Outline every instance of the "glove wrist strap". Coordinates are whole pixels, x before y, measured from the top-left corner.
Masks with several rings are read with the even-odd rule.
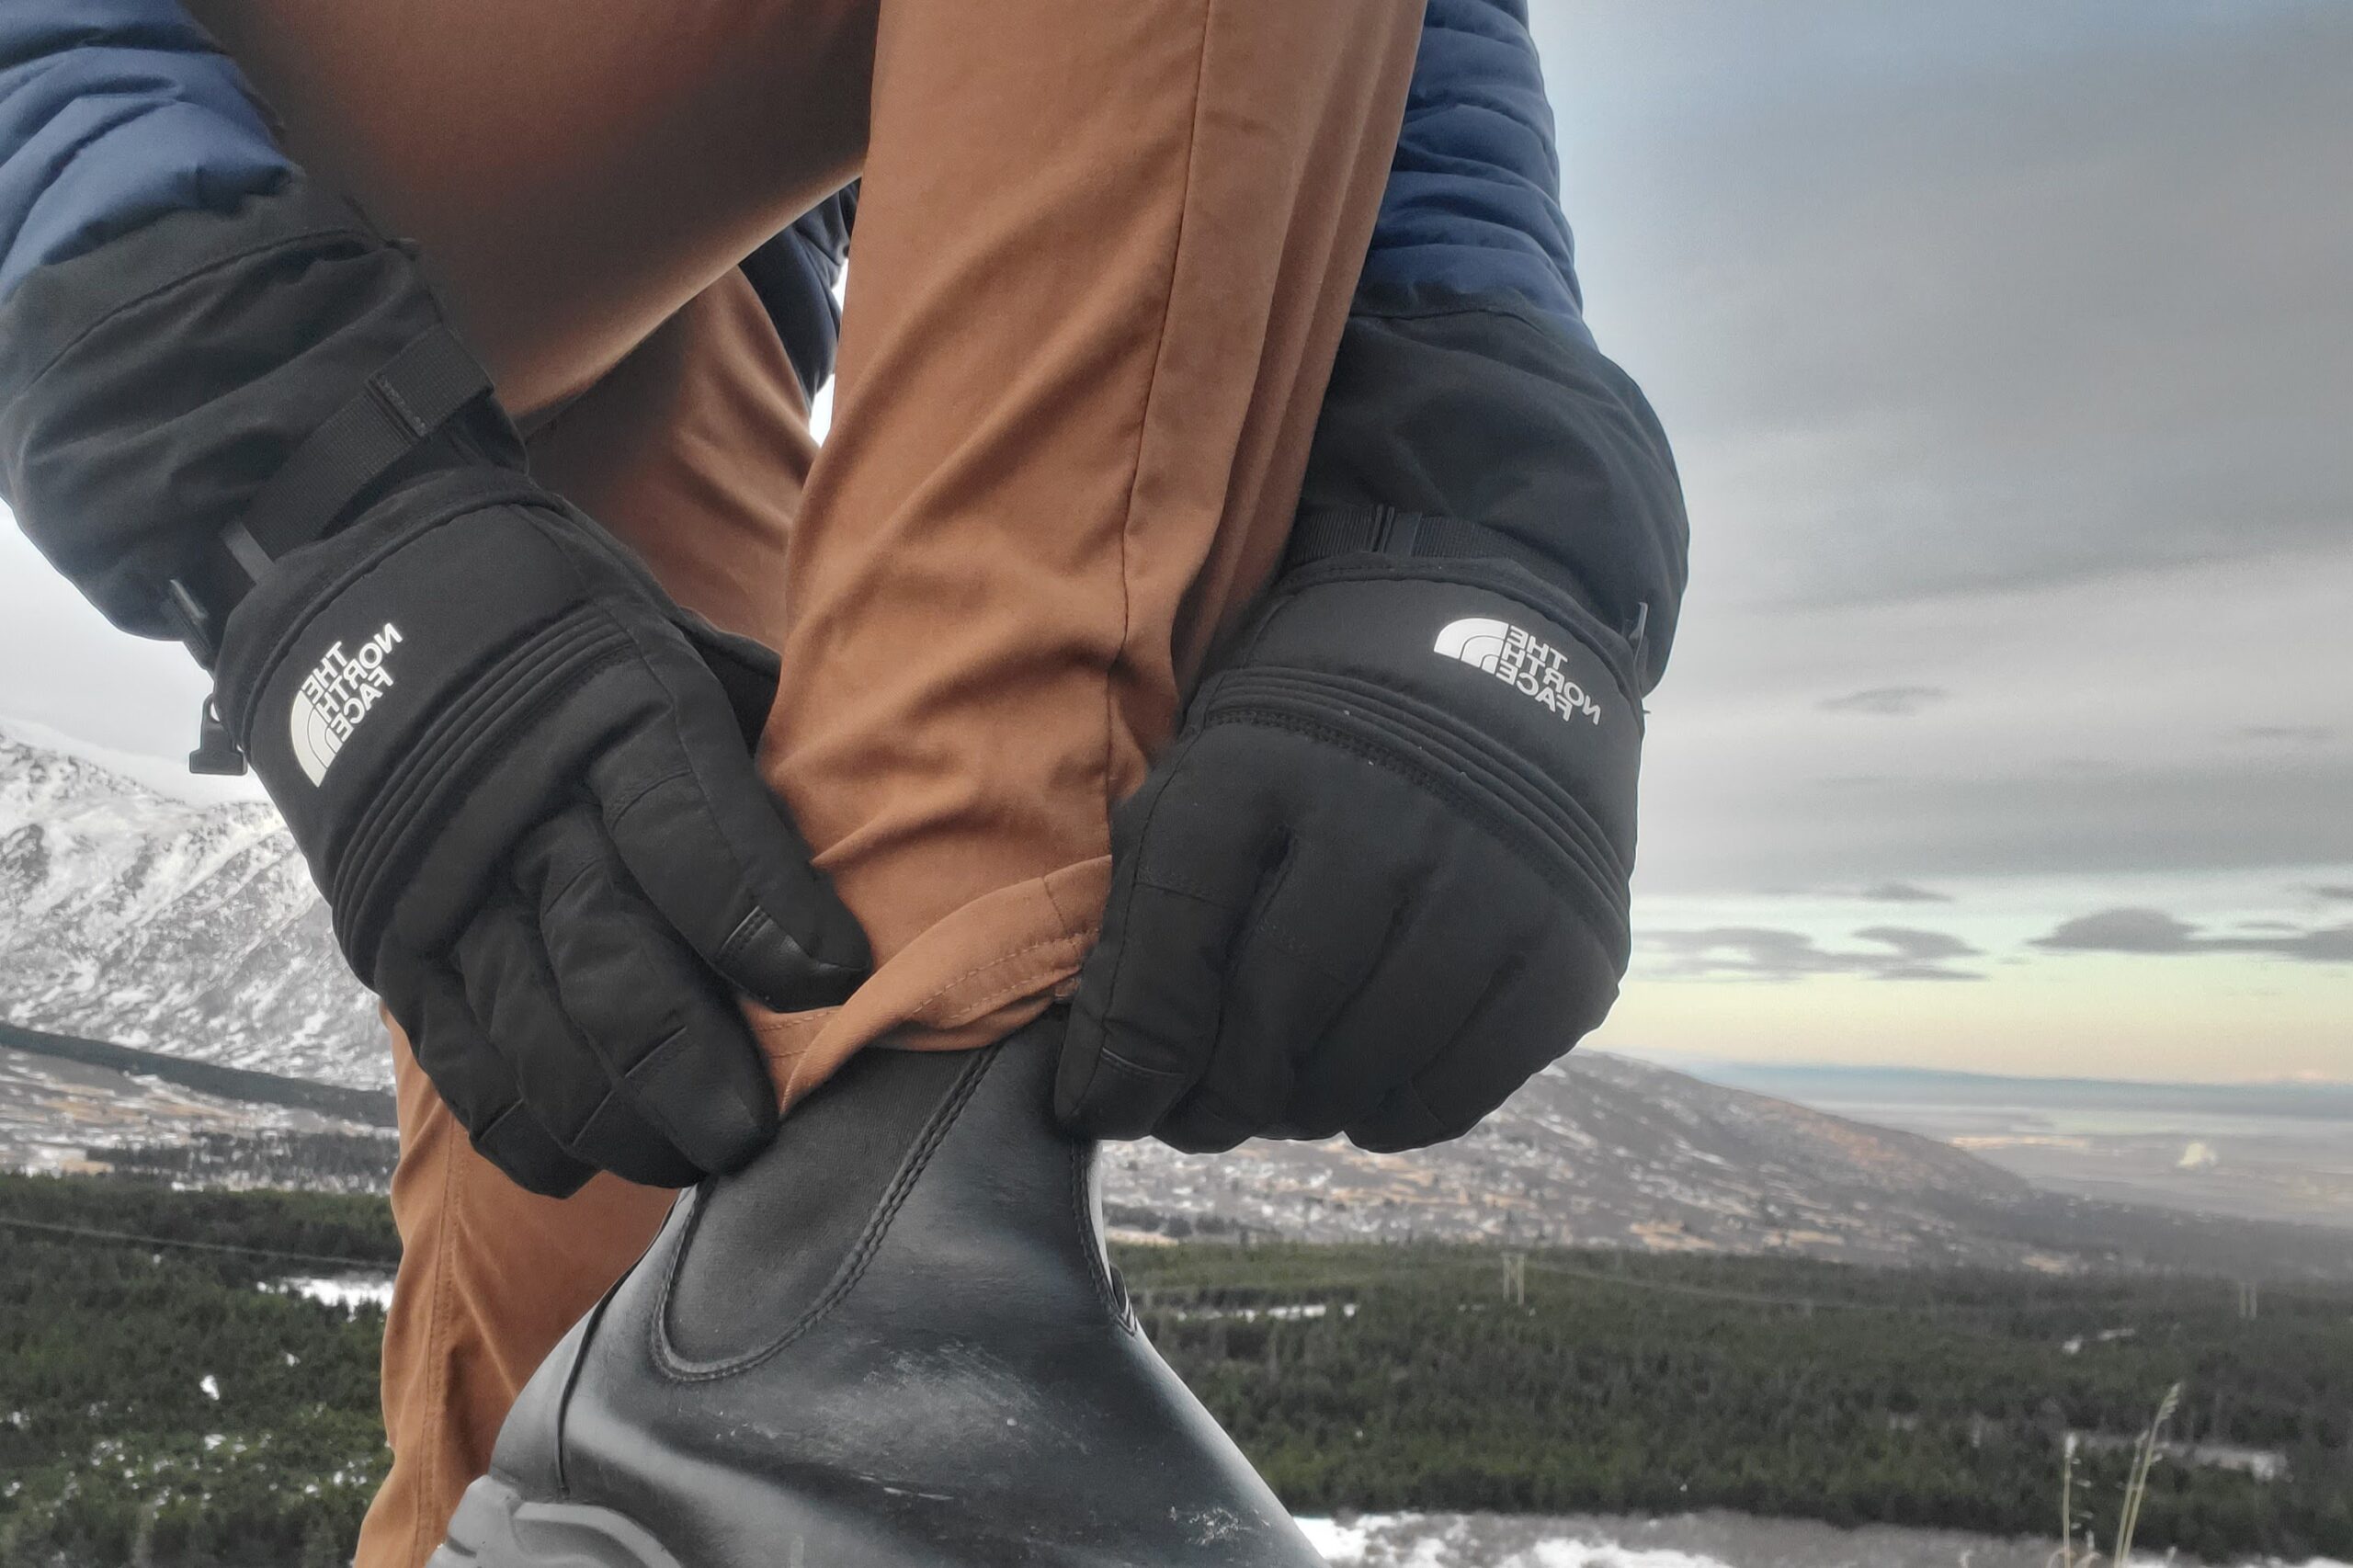
[[[178,577],[167,582],[164,612],[200,663],[210,669],[218,657],[221,629],[238,602],[279,557],[327,535],[358,498],[469,406],[494,392],[488,373],[463,343],[444,324],[422,333],[381,369],[369,376],[356,393],[306,437],[238,518],[222,529],[218,542],[237,570],[215,584],[199,585]]]
[[[1504,560],[1519,565],[1545,583],[1558,583],[1563,570],[1558,562],[1501,529],[1459,517],[1411,512],[1380,503],[1304,509],[1295,521],[1285,558],[1286,570],[1349,554],[1369,553],[1404,558]],[[1637,666],[1643,653],[1649,605],[1638,605],[1632,625],[1615,629],[1625,636]]]

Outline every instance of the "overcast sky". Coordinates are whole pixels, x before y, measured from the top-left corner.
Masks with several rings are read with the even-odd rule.
[[[1650,392],[1677,445],[1694,516],[1693,587],[1674,665],[1652,707],[1635,978],[1601,1042],[1625,1051],[2154,1077],[2353,1076],[2353,4],[2291,0],[1534,0],[1563,134],[1568,203],[1596,331]],[[0,542],[0,713],[118,750],[172,757],[187,749],[199,686],[174,653],[118,639],[59,586],[11,528]]]

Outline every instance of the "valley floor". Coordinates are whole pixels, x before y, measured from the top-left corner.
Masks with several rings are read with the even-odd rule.
[[[2320,1284],[2267,1289],[2254,1322],[2229,1280],[1856,1267],[1791,1259],[1645,1256],[1565,1249],[1192,1243],[1120,1248],[1128,1289],[1147,1332],[1294,1507],[1320,1517],[1335,1560],[1376,1568],[1908,1568],[1913,1562],[2033,1568],[2049,1549],[1999,1546],[2054,1532],[2062,1442],[2072,1432],[2083,1450],[2075,1494],[2105,1540],[2132,1437],[2169,1385],[2184,1388],[2141,1531],[2145,1560],[2353,1559],[2353,1292]],[[339,1561],[383,1464],[373,1379],[382,1275],[398,1251],[381,1199],[279,1191],[189,1191],[118,1177],[0,1177],[0,1567],[324,1568]]]

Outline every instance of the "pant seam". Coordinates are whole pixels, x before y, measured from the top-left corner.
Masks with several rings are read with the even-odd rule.
[[[1144,460],[1167,349],[1168,330],[1181,278],[1188,222],[1195,204],[1195,173],[1206,97],[1211,15],[1217,0],[1202,0],[1192,108],[1188,128],[1182,190],[1170,247],[1166,287],[1155,336],[1154,356],[1138,422],[1129,494],[1119,531],[1120,634],[1111,659],[1104,673],[1103,694],[1102,799],[1106,823],[1114,801],[1114,758],[1119,731],[1117,713],[1117,675],[1127,657],[1134,625],[1131,567],[1131,543],[1144,472]]]
[[[432,1279],[426,1340],[427,1375],[426,1406],[428,1417],[447,1402],[449,1381],[447,1341],[451,1269],[448,1266],[448,1236],[428,1252]],[[428,1539],[433,1517],[427,1500],[439,1498],[443,1474],[448,1466],[449,1444],[429,1440],[421,1492],[411,1530],[411,1557],[413,1561],[435,1544]],[[458,1163],[448,1144],[446,1129],[436,1148],[442,1173],[437,1222],[446,1231],[456,1225],[457,1208],[453,1200]]]

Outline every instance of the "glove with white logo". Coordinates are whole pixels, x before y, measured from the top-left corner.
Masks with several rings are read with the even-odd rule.
[[[1349,1137],[1373,1151],[1412,1148],[1460,1135],[1603,1018],[1629,959],[1628,903],[1642,718],[1628,642],[1583,606],[1511,560],[1405,558],[1358,551],[1293,567],[1192,702],[1181,735],[1113,820],[1114,878],[1100,945],[1082,971],[1058,1085],[1058,1108],[1075,1127],[1107,1138],[1155,1134],[1183,1150],[1223,1150],[1251,1136]]]
[[[810,864],[808,849],[754,770],[750,749],[775,689],[774,656],[688,617],[597,525],[514,473],[479,468],[438,474],[389,494],[350,528],[285,559],[230,616],[216,682],[221,711],[310,859],[347,956],[411,1033],[419,1062],[485,1153],[527,1187],[568,1191],[595,1165],[649,1185],[679,1186],[738,1166],[765,1146],[776,1125],[776,1096],[727,985],[784,1010],[841,1000],[867,962],[862,933]]]
[[[776,687],[774,654],[682,611],[621,544],[523,473],[519,445],[404,247],[386,242],[347,207],[297,183],[225,213],[180,213],[33,275],[0,319],[0,455],[8,495],[35,542],[121,625],[184,636],[216,674],[211,762],[249,758],[313,869],[347,958],[411,1034],[418,1060],[483,1153],[528,1188],[561,1195],[598,1169],[672,1187],[740,1166],[767,1143],[777,1100],[733,993],[787,1010],[840,1001],[870,961],[864,937],[756,772],[750,751]]]

